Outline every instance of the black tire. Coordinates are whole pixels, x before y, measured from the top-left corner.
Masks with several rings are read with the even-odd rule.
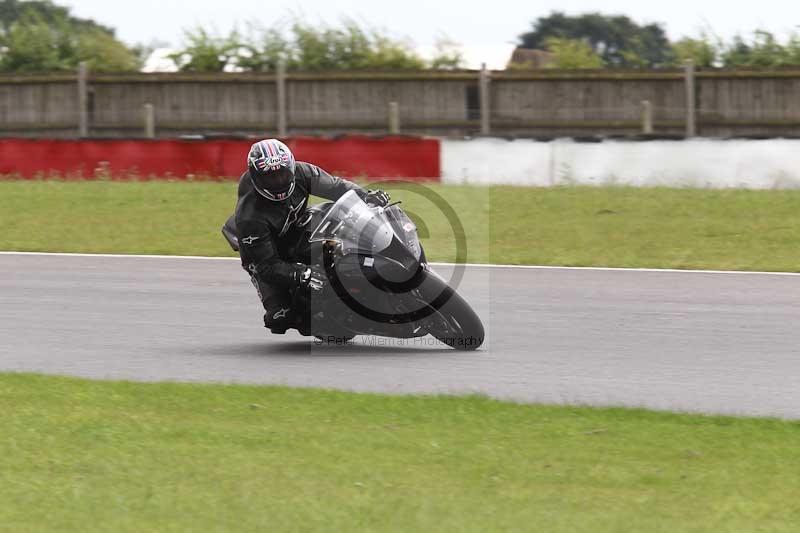
[[[485,335],[484,328],[481,320],[468,303],[455,291],[436,275],[426,272],[427,278],[421,286],[423,290],[422,297],[429,296],[428,307],[432,312],[422,322],[425,329],[439,341],[457,350],[466,351],[476,350],[482,345]]]

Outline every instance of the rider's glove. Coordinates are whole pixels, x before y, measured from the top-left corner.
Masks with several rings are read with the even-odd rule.
[[[323,273],[312,267],[298,263],[294,275],[296,286],[316,292],[322,291],[324,287],[326,278]]]
[[[371,190],[367,192],[363,200],[368,204],[377,207],[384,207],[388,204],[390,200],[390,196],[385,192],[381,190]]]

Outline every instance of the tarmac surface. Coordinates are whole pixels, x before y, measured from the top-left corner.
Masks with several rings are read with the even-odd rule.
[[[458,289],[484,320],[488,334],[484,347],[476,352],[457,352],[428,337],[411,341],[359,336],[350,346],[317,345],[293,332],[283,336],[270,335],[262,326],[262,312],[256,294],[237,260],[109,256],[0,254],[0,371],[28,371],[106,379],[281,384],[391,393],[478,393],[525,402],[609,406],[632,406],[681,411],[800,418],[800,276],[763,274],[468,266]],[[435,267],[447,278],[453,267]]]

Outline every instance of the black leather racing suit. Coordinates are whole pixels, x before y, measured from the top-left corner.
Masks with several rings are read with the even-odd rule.
[[[243,174],[239,182],[235,220],[238,236],[242,266],[249,273],[265,309],[265,326],[277,332],[296,325],[291,306],[291,293],[301,269],[294,261],[286,261],[290,247],[295,242],[288,242],[284,237],[291,233],[293,226],[306,209],[310,193],[331,200],[336,200],[350,190],[354,190],[363,198],[368,192],[356,184],[333,176],[316,166],[305,162],[297,162],[295,172],[296,186],[290,198],[282,202],[273,202],[263,197],[254,189],[248,171]]]

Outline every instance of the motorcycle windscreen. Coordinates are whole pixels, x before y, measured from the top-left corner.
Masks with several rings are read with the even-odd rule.
[[[419,261],[421,257],[421,246],[416,225],[399,206],[394,205],[385,210],[385,214],[391,225],[397,238],[401,242],[416,261]]]
[[[391,245],[394,234],[392,226],[386,216],[381,210],[369,207],[358,195],[355,191],[349,191],[333,205],[309,238],[309,242],[335,241],[341,244],[343,254],[355,253],[374,254],[381,252]]]

